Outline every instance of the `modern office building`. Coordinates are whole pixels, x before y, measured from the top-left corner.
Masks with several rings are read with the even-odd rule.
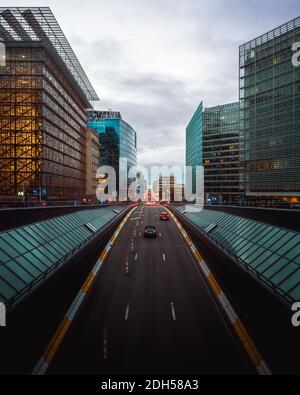
[[[174,186],[174,201],[176,202],[180,202],[184,201],[185,193],[185,185],[181,183],[177,183],[177,181]]]
[[[195,182],[196,166],[204,166],[204,189],[206,200],[215,203],[231,203],[239,201],[240,197],[239,150],[239,103],[237,102],[204,109],[203,103],[201,103],[191,120],[186,130],[186,166],[193,166],[193,192],[195,192]]]
[[[186,129],[186,166],[192,167],[193,171],[193,179],[192,192],[195,193],[196,191],[196,166],[203,166],[202,153],[203,126],[203,104],[202,101],[193,116]]]
[[[174,176],[161,176],[160,175],[158,184],[159,188],[159,200],[162,201],[169,201],[174,202],[175,200],[175,188],[176,180]]]
[[[156,194],[153,196],[158,196],[158,200],[162,201],[181,202],[183,201],[184,197],[184,185],[181,183],[177,183],[177,178],[173,175],[169,176],[160,176],[158,180],[159,181],[154,182],[153,185],[153,192]]]
[[[292,63],[292,47],[295,42],[300,42],[300,18],[297,18],[267,33],[248,42],[240,47],[240,84],[241,132],[241,157],[243,168],[241,174],[241,185],[245,200],[287,200],[291,202],[300,201],[300,67],[295,67]]]
[[[159,179],[155,180],[154,180],[152,184],[151,196],[151,200],[154,201],[159,201]]]
[[[96,191],[98,183],[97,180],[97,171],[99,167],[100,159],[100,146],[98,134],[92,129],[88,128],[86,134],[86,197],[95,200],[96,198]]]
[[[237,102],[204,109],[203,116],[203,154],[204,176],[204,187],[206,199],[213,203],[223,203],[230,204],[239,202],[240,196],[240,188],[239,183],[240,179],[239,132],[239,103]]]
[[[24,8],[0,8],[0,40],[6,44],[6,66],[0,66],[0,195],[16,196],[21,190],[30,195],[32,190],[43,190],[44,196],[84,196],[86,187],[86,137],[87,109],[92,107],[91,102],[98,98],[82,67],[50,9],[44,8],[28,7]]]
[[[136,132],[128,123],[123,120],[121,115],[119,112],[107,111],[92,111],[89,111],[88,122],[88,127],[96,130],[99,136],[100,150],[100,166],[109,166],[113,167],[116,173],[117,182],[116,189],[116,197],[119,197],[119,186],[124,190],[122,191],[127,191],[128,187],[135,177],[128,176],[127,179],[122,177],[120,179],[120,170],[124,173],[129,174],[130,169],[137,167],[137,136]]]

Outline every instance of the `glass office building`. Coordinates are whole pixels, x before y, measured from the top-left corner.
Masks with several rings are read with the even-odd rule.
[[[240,93],[241,157],[243,169],[241,173],[241,184],[245,198],[249,200],[258,199],[300,201],[300,67],[295,67],[292,63],[292,47],[295,42],[300,42],[300,18],[297,18],[245,44],[240,47]]]
[[[193,116],[186,129],[186,166],[192,167],[193,171],[193,194],[196,190],[196,166],[203,166],[202,155],[202,150],[203,128],[203,104],[202,101]]]
[[[240,188],[239,183],[240,179],[239,168],[240,170],[239,157],[239,103],[237,102],[204,109],[203,116],[203,154],[204,176],[204,185],[206,198],[215,203],[226,203],[230,204],[239,201],[240,197]]]
[[[99,99],[50,9],[30,7],[28,8],[0,8],[0,40],[6,44],[6,61],[4,66],[0,66],[0,196],[15,196],[22,191],[28,196],[41,189],[44,196],[85,196],[86,137],[87,109],[92,107],[91,102]]]
[[[89,111],[88,123],[88,127],[96,130],[99,136],[100,148],[100,166],[110,166],[114,168],[117,176],[117,188],[116,193],[119,194],[119,175],[120,165],[122,170],[128,174],[131,169],[137,167],[137,133],[128,123],[123,120],[119,112],[105,111]],[[125,179],[120,181],[124,183],[120,185],[124,190],[127,190],[126,181]],[[134,177],[127,177],[127,185],[129,186],[132,181],[134,181]],[[119,159],[126,159],[127,163],[126,168],[122,168],[123,164]]]

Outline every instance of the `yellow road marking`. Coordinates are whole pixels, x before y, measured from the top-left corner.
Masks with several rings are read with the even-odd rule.
[[[103,262],[105,259],[107,255],[107,253],[106,248],[102,253],[100,257],[100,261]]]
[[[252,361],[256,367],[259,367],[261,363],[262,359],[262,358],[255,345],[253,341],[248,333],[246,329],[240,320],[239,318],[234,325],[235,330],[242,342]]]
[[[198,250],[196,249],[195,253],[194,254],[195,257],[198,263],[203,259]]]
[[[66,317],[65,317],[56,332],[48,346],[44,354],[44,357],[48,364],[50,364],[59,347],[61,343],[71,324],[71,321]]]
[[[210,275],[208,276],[208,280],[216,295],[217,296],[219,296],[222,292],[222,290],[215,278],[210,272]]]
[[[90,273],[86,281],[82,287],[82,292],[85,294],[87,294],[88,291],[95,278],[95,275],[92,273]]]

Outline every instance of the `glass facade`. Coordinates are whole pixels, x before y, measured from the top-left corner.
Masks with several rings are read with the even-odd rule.
[[[203,103],[201,102],[190,122],[186,129],[186,166],[193,167],[193,191],[195,194],[196,188],[196,166],[203,166],[202,153],[203,126]]]
[[[43,135],[42,116],[43,118],[42,101],[43,96],[42,81],[43,68],[42,63],[42,48],[24,48],[12,47],[6,49],[6,67],[0,67],[0,189],[0,195],[11,195],[28,188],[40,185],[40,177],[42,173],[42,157]]]
[[[86,137],[86,193],[87,197],[95,201],[96,197],[96,192],[98,184],[97,176],[97,172],[99,167],[99,159],[100,147],[98,134],[92,129],[87,129]]]
[[[203,113],[203,163],[205,171],[204,185],[206,197],[215,203],[232,203],[239,200],[240,196],[240,190],[239,183],[240,179],[239,168],[239,111],[239,103],[231,103],[224,105],[205,109]]]
[[[246,197],[286,198],[291,197],[300,197],[300,67],[294,67],[292,63],[292,47],[294,42],[300,42],[300,17],[245,44],[240,47],[240,99],[241,157],[243,170],[241,174],[241,186]]]
[[[104,112],[90,111],[89,116],[88,127],[96,130],[99,136],[100,148],[100,166],[110,166],[114,168],[117,176],[117,193],[119,190],[119,175],[120,163],[122,171],[128,173],[130,169],[137,166],[137,135],[135,130],[127,123],[122,119],[119,113],[110,114],[116,118],[109,118],[110,111],[109,113]],[[122,162],[120,162],[120,158],[127,160],[127,169],[122,169]],[[130,183],[134,180],[129,178],[127,183]],[[126,191],[127,190],[126,186],[122,185]]]
[[[87,109],[90,105],[89,99],[98,99],[93,90],[76,57],[64,36],[49,8],[16,8],[8,9],[0,8],[0,36],[6,47],[6,65],[0,68],[0,195],[14,196],[22,191],[31,196],[33,190],[43,189],[45,196],[85,196],[86,135]],[[74,57],[74,63],[69,63]]]

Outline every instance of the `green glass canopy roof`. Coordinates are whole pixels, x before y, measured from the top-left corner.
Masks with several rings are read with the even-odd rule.
[[[123,210],[125,206],[115,207],[111,208],[101,208],[93,210],[86,210],[48,220],[31,225],[0,233],[0,301],[9,306],[25,294],[26,294],[37,284],[42,281],[59,265],[64,263],[86,244]]]
[[[206,235],[214,242],[234,258],[246,269],[256,275],[257,278],[262,281],[282,296],[289,302],[300,301],[300,233],[287,230],[222,212],[207,210],[202,210],[204,211],[191,213],[185,212],[184,215]],[[185,208],[176,208],[183,213]]]

